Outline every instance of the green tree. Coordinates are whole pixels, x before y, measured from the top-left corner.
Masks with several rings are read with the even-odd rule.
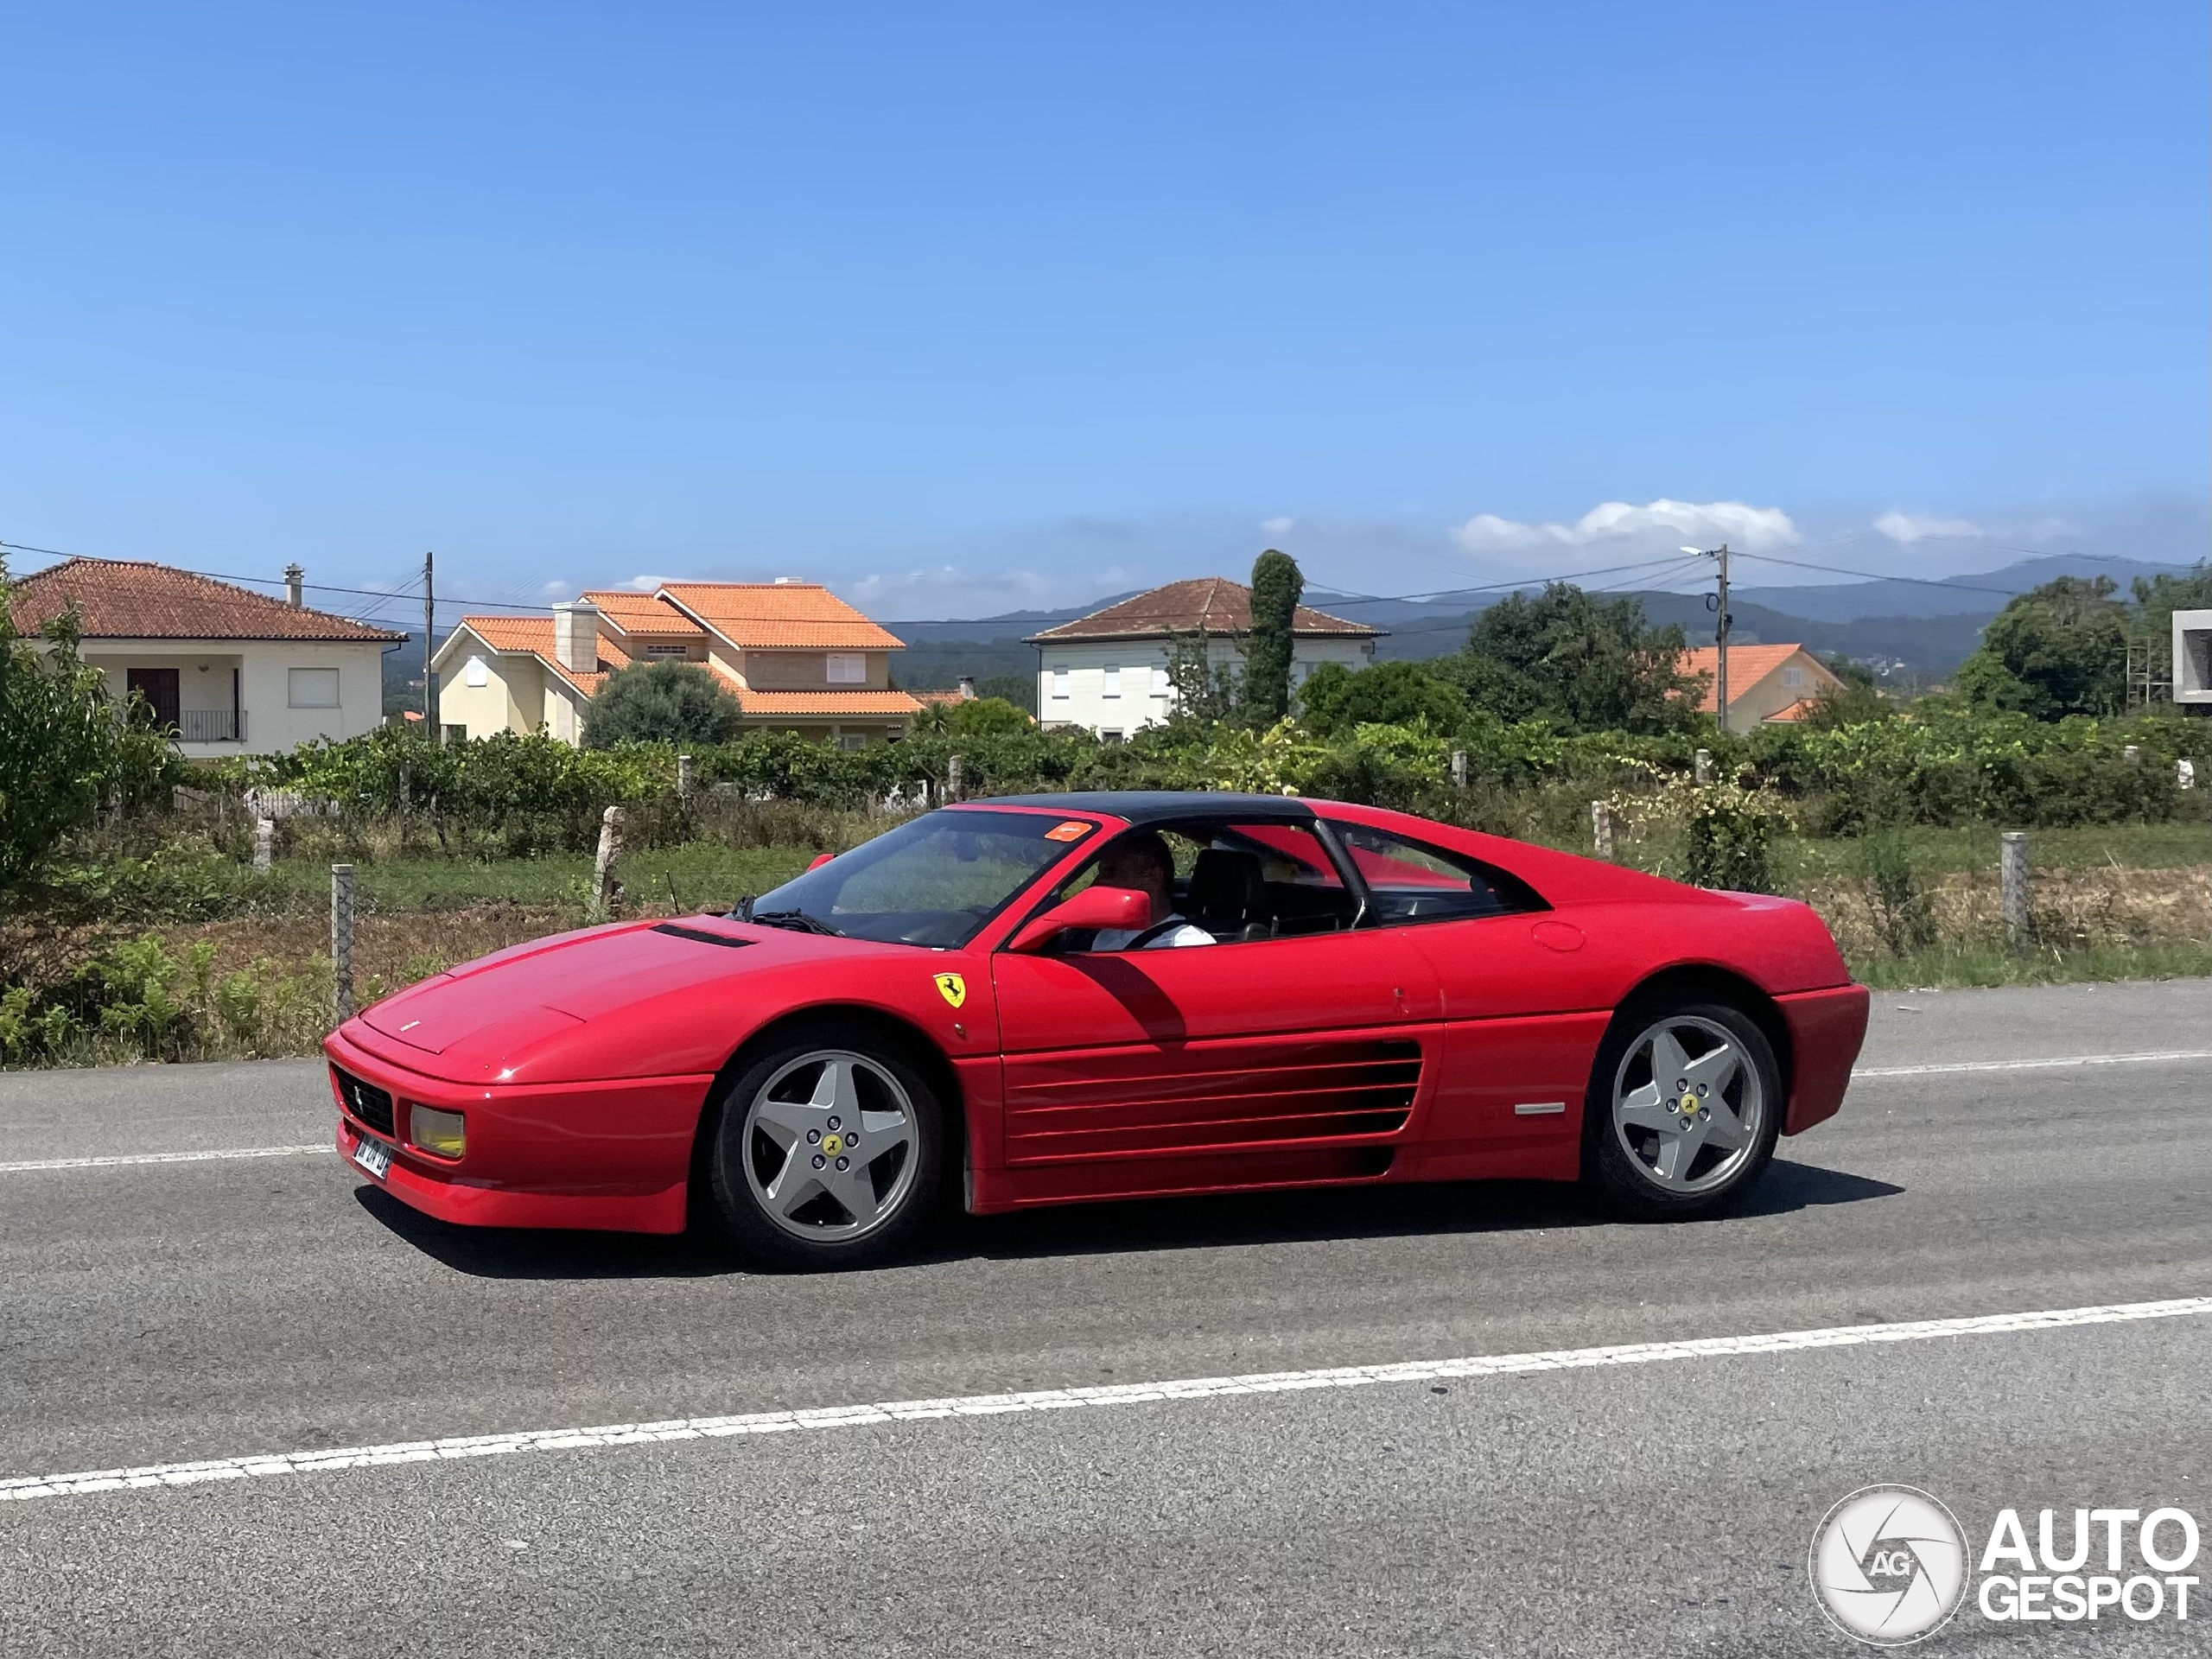
[[[41,629],[43,650],[17,634],[8,601],[6,567],[0,562],[0,893],[33,876],[67,834],[91,822],[105,800],[123,804],[148,796],[183,772],[183,762],[165,735],[143,721],[121,719],[99,671],[84,664],[77,654],[79,626],[74,607]]]
[[[1237,675],[1230,664],[1212,662],[1208,638],[1203,632],[1168,633],[1164,646],[1169,683],[1174,693],[1169,723],[1175,726],[1211,725],[1229,720],[1239,712],[1243,695]]]
[[[1303,577],[1295,562],[1287,554],[1270,549],[1259,555],[1251,572],[1251,631],[1247,645],[1243,697],[1245,716],[1257,728],[1270,728],[1289,715],[1295,613],[1302,595]]]
[[[1363,725],[1409,725],[1423,720],[1440,733],[1454,731],[1464,721],[1470,707],[1462,689],[1429,671],[1429,664],[1391,660],[1355,671],[1334,663],[1318,664],[1300,690],[1303,722],[1315,732],[1329,736]]]
[[[1568,582],[1552,582],[1535,596],[1516,592],[1481,613],[1459,657],[1433,665],[1465,689],[1471,702],[1510,721],[1538,715],[1582,730],[1616,729],[1649,732],[1678,728],[1690,718],[1687,695],[1694,683],[1676,667],[1685,643],[1680,626],[1653,626],[1634,598],[1600,599]]]
[[[1961,665],[1955,688],[1975,705],[2052,721],[2073,714],[2105,715],[2122,707],[2128,613],[2110,576],[2090,579],[2064,575],[2012,599],[1986,628],[1982,645]]]
[[[1003,674],[986,676],[977,681],[976,689],[979,699],[998,699],[1009,703],[1030,715],[1036,715],[1039,688],[1036,676],[1033,674]]]
[[[927,705],[913,724],[917,733],[959,736],[1025,734],[1033,731],[1037,723],[1026,710],[1002,698],[980,696],[969,700]]]
[[[2152,677],[2172,681],[2171,616],[2176,609],[2212,608],[2212,566],[2201,560],[2185,574],[2160,573],[2152,578],[2136,577],[2131,586],[2135,605],[2133,629],[2137,639],[2146,645]]]
[[[583,739],[586,748],[608,748],[626,741],[661,741],[702,746],[728,742],[737,737],[743,713],[739,700],[705,668],[684,662],[661,661],[632,664],[610,673],[586,709]]]

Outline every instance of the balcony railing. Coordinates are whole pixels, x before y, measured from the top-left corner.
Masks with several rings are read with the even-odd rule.
[[[178,723],[179,741],[187,743],[213,743],[241,742],[245,740],[245,716],[244,712],[227,709],[180,710]]]

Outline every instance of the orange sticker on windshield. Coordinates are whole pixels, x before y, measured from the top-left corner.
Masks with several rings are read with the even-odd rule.
[[[1075,842],[1090,832],[1095,826],[1084,821],[1065,821],[1046,832],[1045,839],[1056,842]]]

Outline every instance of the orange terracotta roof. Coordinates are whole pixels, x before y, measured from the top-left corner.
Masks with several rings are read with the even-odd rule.
[[[474,615],[462,617],[460,626],[468,629],[496,652],[531,654],[588,696],[596,693],[611,671],[629,665],[632,658],[603,633],[598,637],[599,671],[578,673],[561,664],[554,653],[554,621],[550,618]]]
[[[870,718],[909,717],[919,712],[920,703],[903,690],[745,691],[739,696],[747,719],[796,716]]]
[[[1802,698],[1785,708],[1766,716],[1763,723],[1794,723],[1806,719],[1818,709],[1820,702],[1818,698]]]
[[[627,590],[589,590],[580,596],[594,604],[623,633],[687,639],[704,639],[705,631],[699,624],[655,594]]]
[[[391,643],[406,640],[406,633],[372,627],[325,612],[298,607],[228,582],[154,563],[74,557],[12,582],[7,596],[17,629],[29,633],[60,616],[74,601],[86,638],[330,641]]]
[[[911,694],[923,706],[956,706],[963,702],[974,700],[969,694],[956,690],[928,690],[917,691]]]
[[[1227,578],[1213,577],[1173,582],[1030,637],[1032,642],[1046,643],[1090,639],[1103,640],[1154,638],[1173,633],[1243,635],[1251,629],[1251,590]],[[1336,617],[1302,605],[1294,612],[1293,631],[1295,635],[1360,638],[1381,638],[1383,630]]]
[[[1804,650],[1801,644],[1787,644],[1731,645],[1729,655],[1732,712],[1738,699]],[[1700,712],[1715,713],[1718,708],[1718,646],[1700,646],[1685,651],[1677,660],[1678,671],[1688,676],[1705,676],[1706,682],[1698,707]],[[1821,685],[1840,684],[1834,675],[1807,653],[1807,658]]]
[[[842,650],[903,650],[905,643],[817,583],[683,582],[664,584],[658,593],[731,642],[743,647]]]

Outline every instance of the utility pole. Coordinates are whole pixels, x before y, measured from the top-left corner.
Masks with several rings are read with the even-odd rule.
[[[1716,709],[1719,725],[1725,732],[1729,700],[1728,644],[1732,623],[1728,605],[1730,548],[1724,543],[1717,550],[1681,549],[1685,551],[1717,559],[1718,571],[1717,596],[1707,601],[1716,615],[1717,675],[1716,679]]]
[[[435,648],[435,605],[433,579],[434,557],[432,552],[425,551],[423,565],[423,578],[425,588],[425,620],[423,657],[425,681],[423,710],[426,735],[435,739],[439,735],[431,661]]]

